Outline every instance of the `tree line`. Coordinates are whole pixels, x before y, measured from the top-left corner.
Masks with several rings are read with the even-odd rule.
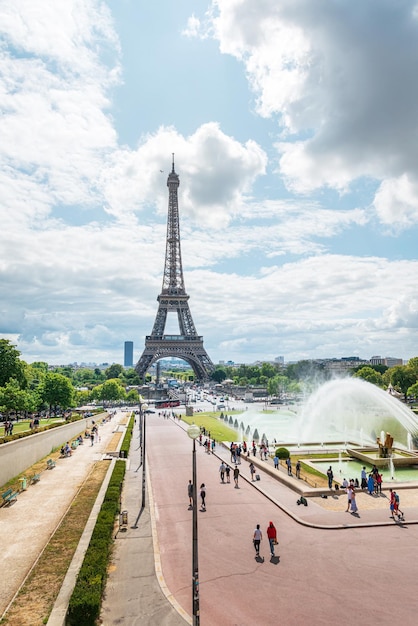
[[[22,360],[16,346],[6,339],[0,339],[0,412],[6,417],[12,413],[25,414],[46,411],[54,413],[95,401],[102,403],[125,401],[129,403],[138,402],[139,397],[137,389],[126,389],[140,384],[139,377],[133,368],[125,369],[119,364],[113,364],[104,370],[97,368],[76,368],[69,366],[50,368],[46,362],[40,361],[29,364]],[[267,362],[257,365],[217,366],[212,375],[212,381],[219,383],[229,379],[234,384],[241,386],[266,386],[269,396],[278,397],[285,394],[306,393],[314,389],[318,384],[330,379],[333,375],[326,368],[323,362],[303,360],[286,366]],[[418,356],[410,359],[406,365],[398,365],[391,368],[381,365],[360,366],[351,370],[350,375],[361,378],[386,390],[390,385],[405,398],[418,399]],[[183,371],[174,370],[171,375],[185,381],[193,380],[193,372],[186,366]]]

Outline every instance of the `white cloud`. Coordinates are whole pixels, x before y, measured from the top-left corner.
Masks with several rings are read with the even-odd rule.
[[[257,110],[262,117],[277,116],[281,127],[281,137],[277,144],[280,154],[280,171],[289,189],[304,193],[326,186],[345,192],[358,177],[371,177],[383,183],[375,199],[377,215],[385,223],[400,212],[400,224],[407,228],[409,220],[416,223],[416,211],[413,207],[418,204],[417,145],[415,137],[418,126],[418,85],[415,77],[418,60],[418,25],[415,0],[398,3],[386,0],[377,3],[370,0],[353,4],[325,0],[313,3],[309,0],[212,0],[208,32],[214,31],[222,52],[233,55],[244,63],[249,81],[257,97]],[[409,188],[405,191],[405,179],[409,180]]]
[[[95,188],[96,178],[106,154],[115,147],[116,134],[109,116],[105,110],[109,108],[108,89],[118,82],[119,69],[117,40],[106,6],[101,2],[70,0],[64,4],[45,0],[35,3],[12,0],[0,6],[0,31],[4,44],[0,54],[0,94],[2,113],[0,120],[0,169],[3,173],[1,193],[10,201],[9,210],[35,217],[44,216],[56,203],[94,205],[100,197]],[[22,186],[17,194],[9,191]],[[27,202],[29,196],[34,202]]]
[[[156,205],[160,213],[165,215],[167,208],[167,190],[165,182],[171,167],[171,153],[175,153],[175,167],[180,176],[182,213],[193,216],[198,222],[217,229],[225,227],[237,212],[256,178],[266,172],[267,156],[256,142],[250,140],[243,144],[223,133],[217,123],[205,123],[188,137],[184,137],[173,128],[162,127],[155,133],[144,137],[136,151],[123,149],[114,153],[108,168],[103,171],[102,182],[108,205],[108,211],[122,219],[125,213],[140,209],[144,205]]]
[[[390,225],[395,232],[407,227],[418,222],[418,179],[415,177],[411,179],[406,173],[398,178],[384,180],[381,184],[375,196],[374,203],[377,213],[382,223]]]

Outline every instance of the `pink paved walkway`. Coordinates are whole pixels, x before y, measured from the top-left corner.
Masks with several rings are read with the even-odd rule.
[[[414,551],[418,536],[418,525],[364,527],[336,530],[311,528],[297,523],[249,483],[240,479],[240,489],[234,489],[233,484],[221,484],[219,478],[219,459],[206,453],[198,446],[198,485],[204,481],[207,486],[207,511],[199,514],[199,555],[201,610],[201,624],[215,626],[252,626],[259,623],[269,626],[283,621],[289,626],[335,624],[342,626],[354,623],[388,625],[395,621],[415,626],[418,601],[415,590],[418,566]],[[178,423],[151,414],[147,419],[147,447],[163,572],[168,587],[183,608],[191,614],[191,513],[188,509],[187,484],[191,474],[191,457],[192,443]],[[259,522],[264,533],[270,519],[278,529],[279,543],[276,559],[270,559],[267,540],[263,540],[261,553],[263,559],[256,560],[251,540],[255,524]],[[330,524],[324,520],[346,519],[348,514],[325,511],[320,507],[310,505],[302,514],[319,523]],[[267,491],[269,481],[273,481],[277,499],[282,499],[289,506],[295,506],[296,495],[263,474],[261,484]],[[242,472],[248,474],[248,465],[242,463]]]

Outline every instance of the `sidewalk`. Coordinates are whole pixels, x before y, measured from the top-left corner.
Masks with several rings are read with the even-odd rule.
[[[142,474],[137,423],[134,431],[122,495],[122,510],[128,510],[128,527],[126,532],[118,532],[101,614],[103,626],[167,625],[180,626],[190,623],[191,598],[190,589],[191,574],[190,535],[191,514],[188,509],[187,484],[191,470],[191,441],[187,436],[185,423],[150,415],[147,419],[147,502],[140,518]],[[231,466],[229,449],[217,444],[214,455],[205,453],[197,443],[198,473],[208,485],[208,512],[199,514],[199,535],[205,548],[202,554],[205,598],[214,597],[205,610],[206,616],[212,614],[212,624],[232,624],[236,622],[221,619],[223,602],[239,602],[242,615],[249,616],[252,610],[248,602],[268,602],[263,595],[243,591],[245,578],[254,571],[250,542],[241,538],[265,508],[274,519],[279,519],[287,543],[300,534],[294,521],[315,533],[310,541],[311,553],[303,553],[306,563],[318,558],[314,541],[324,542],[324,531],[342,529],[364,529],[365,548],[376,539],[367,532],[367,527],[387,527],[391,535],[401,526],[408,527],[418,523],[418,506],[405,507],[406,495],[402,491],[402,508],[407,516],[405,524],[396,524],[390,519],[388,506],[380,509],[361,508],[370,496],[360,493],[358,497],[359,517],[345,513],[346,495],[333,496],[319,504],[317,498],[309,498],[307,507],[296,505],[299,494],[284,484],[289,480],[282,467],[277,472],[271,463],[250,458],[259,468],[261,481],[251,482],[247,460],[239,464],[241,489],[220,485],[218,470],[221,458]],[[100,429],[101,442],[93,447],[86,444],[78,448],[71,458],[58,461],[56,468],[43,473],[40,482],[19,495],[17,503],[0,510],[3,545],[2,566],[9,576],[3,577],[0,589],[0,608],[3,613],[59,523],[94,462],[100,459],[118,422],[125,417],[125,412],[119,414]],[[220,600],[217,580],[219,572],[229,584],[222,587],[224,597]],[[379,571],[380,589],[384,589],[385,573],[376,559],[374,566]],[[332,549],[331,533],[325,532],[329,540],[322,544],[324,552]],[[405,568],[405,580],[415,580],[417,572],[408,572]],[[296,574],[287,564],[287,575],[292,583]],[[299,624],[295,616],[287,615],[288,624]],[[346,580],[354,589],[358,578],[356,570],[355,578]],[[335,502],[341,508],[337,511],[324,507]],[[384,555],[384,562],[391,562],[389,553]],[[294,543],[293,558],[297,558],[297,549]],[[230,534],[232,530],[237,534],[232,542]],[[274,477],[280,472],[283,483]],[[247,624],[246,617],[240,621],[236,624]],[[324,612],[328,605],[323,598]],[[212,540],[218,537],[222,544]],[[340,624],[349,623],[340,618]]]
[[[2,582],[0,586],[0,617],[4,613],[65,515],[75,496],[89,474],[95,462],[100,460],[121,419],[125,419],[125,413],[120,413],[99,427],[100,441],[92,446],[87,440],[75,450],[71,457],[57,460],[55,468],[43,471],[39,482],[19,494],[16,501],[9,506],[0,508],[0,524],[2,540],[2,572],[8,574],[2,576]]]

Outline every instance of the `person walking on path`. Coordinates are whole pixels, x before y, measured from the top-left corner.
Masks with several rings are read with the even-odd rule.
[[[235,488],[239,488],[238,482],[239,480],[239,476],[240,472],[236,464],[233,472],[234,478]]]
[[[275,546],[277,543],[277,532],[275,527],[272,521],[270,521],[267,530],[267,536],[269,540],[271,557],[275,557]]]
[[[330,490],[332,489],[332,485],[334,474],[333,476],[332,466],[329,466],[329,468],[327,471],[328,482],[328,486]]]
[[[230,483],[230,471],[231,469],[229,465],[226,465],[225,474],[226,472],[226,479],[227,483]]]
[[[254,479],[254,475],[256,471],[254,464],[251,462],[249,466],[249,468],[251,476],[251,480],[253,483]]]
[[[352,488],[351,499],[351,513],[355,513],[354,514],[358,512],[358,508],[356,502],[356,493],[354,488]]]
[[[300,479],[300,474],[301,464],[299,459],[296,464],[296,478]]]
[[[404,516],[403,512],[399,509],[400,499],[399,494],[395,491],[393,492],[394,496],[394,515],[396,515],[398,519],[399,520],[403,520]]]
[[[222,462],[219,468],[221,482],[224,483],[224,479],[226,467],[224,463]]]
[[[201,506],[201,510],[204,511],[206,511],[206,506],[205,502],[206,494],[206,487],[204,483],[202,483],[200,487]]]
[[[279,458],[276,453],[273,459],[275,469],[279,470]]]
[[[368,478],[367,485],[369,495],[372,495],[374,492],[374,477],[372,473],[371,473]]]
[[[189,509],[193,508],[193,485],[191,480],[189,480],[188,487],[189,506]]]
[[[350,481],[350,483],[347,488],[347,505],[346,512],[349,512],[351,504],[352,499],[352,495],[354,487],[353,486]]]
[[[258,557],[260,553],[260,543],[262,539],[262,533],[260,529],[260,525],[258,524],[257,524],[253,534],[253,542],[256,553],[256,557]]]
[[[292,466],[290,457],[289,456],[286,460],[287,470],[289,476],[292,476]]]

